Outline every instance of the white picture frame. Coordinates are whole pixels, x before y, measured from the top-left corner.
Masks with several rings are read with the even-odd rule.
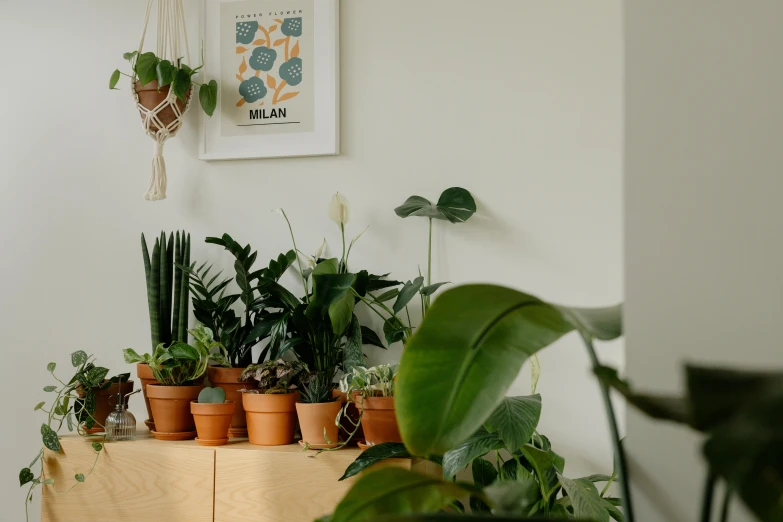
[[[340,153],[339,35],[339,0],[313,0],[313,68],[314,74],[312,131],[275,134],[230,136],[224,135],[222,123],[222,96],[219,91],[217,106],[213,116],[209,117],[201,111],[199,126],[199,159],[206,161],[336,155]],[[221,74],[221,4],[241,2],[249,5],[253,2],[284,5],[291,0],[201,0],[200,31],[204,49],[204,67],[201,81],[217,80],[222,90],[225,82]]]

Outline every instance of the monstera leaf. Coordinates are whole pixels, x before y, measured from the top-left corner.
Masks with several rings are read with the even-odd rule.
[[[411,196],[400,206],[395,209],[395,213],[400,217],[419,216],[435,219],[447,220],[453,223],[466,222],[476,211],[476,203],[470,193],[465,189],[458,187],[453,187],[444,191],[435,205],[425,198],[418,196]]]
[[[512,289],[490,285],[468,285],[447,290],[435,302],[402,354],[395,393],[395,402],[401,434],[411,454],[423,456],[440,455],[459,445],[478,430],[501,403],[509,387],[518,375],[523,364],[529,357],[576,328],[587,338],[612,339],[622,334],[620,307],[597,310],[575,309],[555,306],[530,295]],[[421,400],[422,396],[429,397],[426,405]]]

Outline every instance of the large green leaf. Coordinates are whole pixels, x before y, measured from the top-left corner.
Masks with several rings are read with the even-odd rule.
[[[339,480],[341,481],[356,475],[370,466],[381,461],[392,458],[407,458],[411,457],[403,443],[390,442],[373,445],[360,454],[355,461],[348,466],[343,475]]]
[[[498,478],[498,471],[492,463],[485,459],[481,458],[478,458],[472,461],[471,469],[473,480],[475,485],[483,487],[489,486],[491,484]]]
[[[466,495],[467,490],[459,485],[395,467],[389,467],[368,473],[358,479],[352,488],[337,506],[331,518],[331,522],[375,522],[382,515],[425,513],[437,512],[454,500]]]
[[[525,458],[532,466],[537,476],[543,498],[548,501],[552,495],[556,492],[558,481],[557,473],[563,471],[563,467],[562,458],[553,452],[541,450],[530,445],[526,445],[521,448],[522,453]]]
[[[491,433],[482,427],[464,442],[460,444],[448,451],[443,455],[443,476],[448,479],[452,478],[462,469],[473,462],[474,459],[481,457],[491,451],[497,450],[503,448],[503,442],[496,433]]]
[[[540,501],[541,495],[537,481],[531,474],[522,468],[524,473],[517,477],[517,480],[507,481],[499,481],[486,488],[484,492],[491,507],[493,513],[501,515],[518,515],[523,516],[529,513],[536,503]]]
[[[610,327],[619,323],[619,307],[600,312],[581,311],[570,315],[580,320],[574,325],[562,314],[569,309],[548,304],[533,296],[507,288],[490,285],[466,285],[446,291],[435,301],[418,330],[406,347],[401,359],[395,396],[398,420],[402,436],[412,454],[425,456],[444,453],[459,444],[476,431],[499,405],[528,357],[557,340],[577,326],[590,336],[609,338],[611,330],[619,334],[621,329]],[[429,397],[426,404],[421,401],[422,396]]]
[[[609,522],[610,518],[609,514],[596,488],[591,482],[582,480],[572,480],[559,475],[559,480],[571,499],[571,503],[573,507],[575,516],[580,517],[597,522]]]
[[[157,75],[157,70],[156,70],[159,60],[153,52],[149,52],[139,55],[135,64],[135,70],[141,84],[145,85],[156,79]]]
[[[355,299],[349,288],[343,296],[335,302],[330,305],[328,309],[328,314],[331,321],[333,333],[339,336],[344,335],[352,319],[355,305]]]
[[[406,282],[400,291],[393,305],[393,310],[395,314],[404,309],[407,305],[419,291],[421,289],[424,279],[424,278],[420,276],[411,281]]]
[[[420,196],[411,196],[400,206],[395,209],[395,213],[400,217],[419,216],[434,219],[448,220],[453,223],[466,222],[476,211],[475,201],[468,191],[459,187],[453,187],[444,191],[439,198],[437,205],[433,205],[429,200]]]
[[[512,397],[506,397],[492,414],[485,424],[489,430],[496,431],[504,442],[507,449],[515,451],[530,441],[539,421],[541,412],[541,397],[538,393],[530,396]]]

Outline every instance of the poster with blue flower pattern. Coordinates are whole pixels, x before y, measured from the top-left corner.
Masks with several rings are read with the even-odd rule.
[[[223,136],[264,135],[287,133],[312,132],[314,127],[313,52],[313,0],[248,0],[223,3],[221,7],[220,39],[222,91],[221,132]]]

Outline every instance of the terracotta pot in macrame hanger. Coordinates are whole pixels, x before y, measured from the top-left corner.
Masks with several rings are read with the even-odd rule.
[[[166,169],[163,153],[164,143],[178,132],[182,125],[182,120],[190,105],[193,89],[189,89],[185,96],[185,101],[178,99],[169,85],[159,90],[157,80],[142,86],[135,76],[131,81],[131,91],[142,121],[143,129],[155,142],[153,151],[152,172],[148,189],[144,198],[153,201],[166,199]],[[185,55],[190,64],[189,49],[182,0],[157,0],[158,8],[158,31],[159,39],[157,43],[156,56],[161,59],[166,59],[175,64],[180,57],[180,41],[184,39]],[[142,54],[145,37],[154,0],[148,0],[144,26],[138,51],[138,55]]]

